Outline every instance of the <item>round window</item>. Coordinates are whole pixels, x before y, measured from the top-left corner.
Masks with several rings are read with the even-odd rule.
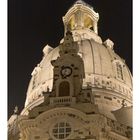
[[[63,139],[69,136],[71,132],[71,125],[70,127],[69,123],[65,122],[61,122],[59,123],[58,123],[53,127],[52,132],[54,137],[58,139]]]

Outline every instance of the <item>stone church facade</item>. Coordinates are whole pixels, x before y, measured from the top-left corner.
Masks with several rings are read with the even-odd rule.
[[[98,26],[99,14],[95,12],[91,6],[80,0],[78,0],[68,11],[63,18],[64,26],[65,30],[64,37],[60,42],[59,47],[53,48],[47,44],[44,48],[43,51],[44,56],[40,63],[35,67],[31,75],[32,75],[28,88],[25,106],[21,113],[17,115],[17,108],[15,112],[8,121],[8,139],[11,140],[132,140],[132,76],[124,60],[114,52],[114,43],[109,39],[103,42],[101,38],[98,34]]]

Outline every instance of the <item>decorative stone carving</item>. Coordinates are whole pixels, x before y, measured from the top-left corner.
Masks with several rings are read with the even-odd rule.
[[[41,71],[40,64],[38,64],[37,67],[36,66],[31,74],[33,76],[40,72]]]
[[[107,39],[104,43],[106,47],[110,47],[108,48],[113,49],[114,44],[113,41],[112,41],[109,39]]]

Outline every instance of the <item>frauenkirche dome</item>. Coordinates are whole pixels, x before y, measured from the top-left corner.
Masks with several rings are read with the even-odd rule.
[[[97,31],[92,30],[84,26],[85,22],[88,20],[84,21],[87,17],[89,11],[92,15],[95,14],[97,19],[99,19],[99,15],[95,12],[80,1],[75,4],[68,12],[63,18],[66,28],[70,23],[74,24],[69,26],[75,26],[75,28],[70,28],[71,32],[72,30],[74,40],[78,43],[79,50],[78,54],[80,55],[84,62],[85,76],[83,84],[83,88],[90,86],[93,88],[95,94],[95,90],[100,97],[97,97],[97,103],[101,104],[101,108],[102,108],[105,114],[106,111],[105,106],[108,106],[110,109],[110,104],[106,104],[106,97],[113,101],[117,103],[111,106],[113,110],[121,107],[122,100],[125,99],[127,104],[131,106],[132,102],[132,77],[130,72],[124,60],[115,53],[113,48],[114,44],[109,38],[104,42],[102,42],[101,38],[98,36]],[[31,108],[37,105],[36,100],[41,97],[42,93],[48,91],[48,87],[51,92],[53,85],[53,66],[51,65],[51,61],[57,59],[59,56],[59,46],[54,49],[50,46],[46,45],[43,50],[44,56],[41,62],[33,69],[32,76],[27,93],[26,104],[25,103],[26,108]],[[71,20],[71,18],[77,19],[76,18],[81,18],[81,22],[79,23],[79,27],[78,27]],[[97,20],[91,19],[89,28],[94,27],[94,22]],[[67,26],[65,22],[67,17],[68,24]],[[104,104],[99,102],[104,99]],[[102,93],[102,89],[104,89],[104,94]],[[96,25],[97,27],[97,22]]]
[[[64,139],[78,140],[83,139],[110,140],[114,138],[113,140],[127,140],[131,139],[132,113],[132,77],[128,67],[123,59],[115,53],[114,49],[115,45],[109,38],[104,42],[98,34],[98,26],[99,14],[95,12],[91,6],[80,0],[78,0],[68,11],[63,18],[64,26],[65,30],[64,37],[60,42],[59,47],[53,48],[47,44],[44,48],[43,51],[44,56],[40,63],[36,66],[31,74],[32,75],[27,92],[25,106],[21,114],[19,129],[29,128],[31,123],[35,128],[38,134],[35,137],[35,131],[29,130],[31,134],[25,132],[21,137],[21,140],[25,139],[30,140],[36,139],[45,140],[53,140]],[[47,132],[41,132],[42,127],[46,129]],[[44,126],[38,122],[44,120]],[[61,132],[60,128],[65,131]],[[96,121],[100,123],[96,125]]]

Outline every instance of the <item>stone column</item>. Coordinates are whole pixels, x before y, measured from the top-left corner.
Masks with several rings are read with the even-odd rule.
[[[83,14],[80,10],[78,11],[77,11],[76,15],[76,19],[77,27],[78,29],[83,27],[84,26],[83,24],[83,20],[82,16],[83,18]]]
[[[95,33],[98,34],[98,27],[97,22],[94,22],[93,24],[93,28]]]

